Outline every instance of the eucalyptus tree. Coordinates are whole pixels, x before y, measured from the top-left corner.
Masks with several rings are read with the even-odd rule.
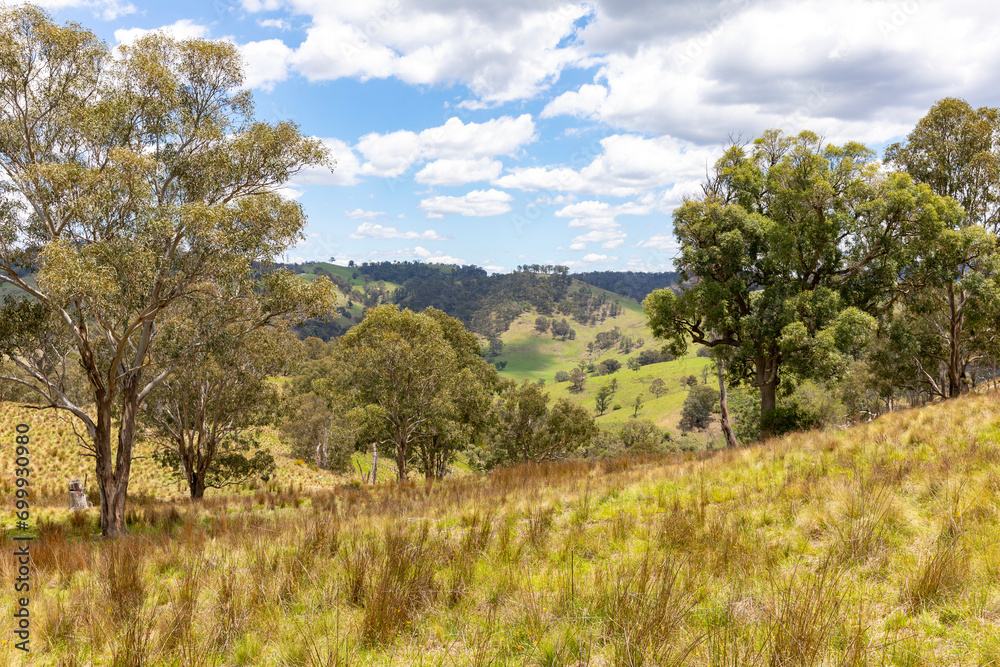
[[[332,353],[332,378],[312,382],[333,405],[339,405],[354,423],[360,425],[359,437],[378,443],[395,460],[399,481],[406,479],[409,464],[415,461],[427,476],[437,475],[458,449],[468,444],[480,428],[494,388],[498,382],[495,368],[483,361],[477,338],[465,330],[459,322],[434,309],[419,313],[386,304],[367,310],[364,320],[337,340]]]
[[[322,142],[302,136],[295,124],[255,122],[251,94],[244,90],[241,56],[233,44],[200,40],[176,40],[155,32],[113,52],[91,32],[76,24],[57,25],[44,12],[29,6],[0,10],[0,167],[4,176],[0,201],[0,285],[12,286],[47,311],[48,330],[38,338],[66,362],[68,348],[87,376],[90,405],[75,400],[60,386],[58,363],[36,363],[39,346],[5,350],[20,370],[6,379],[32,386],[42,398],[43,407],[69,411],[85,425],[101,498],[101,528],[106,537],[125,532],[125,509],[137,419],[141,404],[203,340],[204,331],[191,331],[189,340],[172,342],[175,358],[154,357],[161,322],[181,302],[208,291],[224,304],[266,295],[262,319],[238,322],[246,331],[261,326],[276,314],[296,309],[310,289],[285,272],[260,271],[300,237],[305,218],[300,206],[281,195],[281,187],[302,168],[328,163]],[[28,343],[29,333],[21,330],[19,341]],[[26,268],[34,271],[34,281],[23,274]]]
[[[667,339],[672,354],[681,355],[691,341],[711,348],[727,346],[730,377],[760,388],[762,432],[768,434],[783,368],[801,377],[834,375],[857,350],[856,340],[870,335],[874,322],[871,314],[888,308],[896,294],[897,280],[961,212],[957,205],[901,173],[882,173],[872,151],[857,143],[831,146],[809,131],[790,138],[772,129],[748,145],[731,145],[703,186],[703,196],[685,201],[674,213],[674,232],[682,247],[676,263],[684,286],[677,292],[665,288],[651,293],[643,303],[649,323],[656,336]]]
[[[886,149],[886,161],[910,173],[915,181],[926,184],[937,194],[950,197],[961,205],[964,215],[952,220],[939,245],[928,256],[921,270],[911,276],[903,310],[897,314],[914,330],[930,324],[937,344],[919,346],[928,354],[913,356],[924,390],[932,396],[953,397],[965,392],[971,383],[967,370],[989,355],[996,356],[995,342],[998,334],[994,323],[1000,315],[1000,273],[996,258],[997,233],[1000,226],[1000,109],[985,107],[974,109],[965,100],[946,98],[936,103],[918,123],[905,142],[893,144]]]
[[[597,435],[599,430],[589,412],[581,406],[561,397],[551,408],[547,405],[551,397],[535,383],[525,380],[521,385],[508,381],[491,409],[492,423],[486,454],[481,464],[487,469],[500,466],[531,462],[536,463],[568,457],[588,445]]]
[[[163,465],[176,471],[188,486],[192,500],[201,500],[207,488],[221,488],[272,474],[275,468],[273,456],[259,443],[259,429],[277,421],[281,394],[271,378],[284,372],[296,343],[287,326],[268,326],[245,331],[241,324],[231,322],[228,326],[213,328],[204,338],[205,343],[185,355],[178,367],[155,388],[144,402],[140,417],[161,440],[154,457]],[[219,319],[211,314],[212,302],[198,304],[207,312],[193,313],[179,322],[165,322],[164,338],[190,341],[191,333],[174,336],[174,328],[188,328],[200,318],[213,322]],[[245,320],[259,318],[260,314],[246,313]]]
[[[489,425],[489,412],[493,397],[501,383],[496,367],[483,359],[477,336],[467,330],[461,322],[440,310],[429,307],[421,313],[435,322],[440,329],[445,341],[455,354],[455,364],[453,369],[456,373],[454,388],[451,394],[451,410],[428,422],[416,442],[414,459],[419,470],[428,478],[442,478],[458,453],[483,437]]]
[[[927,184],[937,194],[950,197],[961,205],[965,213],[963,224],[979,224],[996,233],[1000,220],[1000,109],[987,107],[974,108],[964,100],[953,98],[944,98],[933,105],[926,115],[920,119],[905,141],[892,144],[885,151],[886,162],[907,172],[916,182]]]

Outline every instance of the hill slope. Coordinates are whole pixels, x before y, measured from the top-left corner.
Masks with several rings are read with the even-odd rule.
[[[223,500],[169,514],[147,506],[136,515],[134,529],[141,536],[110,545],[76,538],[72,522],[46,528],[31,546],[37,584],[32,590],[33,651],[42,663],[106,662],[127,652],[134,664],[177,665],[186,655],[217,664],[680,665],[985,665],[1000,662],[1000,508],[996,465],[1000,458],[1000,396],[993,393],[889,415],[855,429],[797,434],[738,451],[660,461],[535,466],[433,485],[354,489],[304,496],[286,493]],[[17,664],[11,643],[1,644],[0,663]],[[6,557],[3,572],[12,577],[13,559]],[[136,618],[144,632],[136,641]]]
[[[593,326],[570,322],[577,334],[573,340],[564,340],[536,330],[535,321],[539,314],[534,308],[522,313],[502,336],[504,352],[491,361],[506,362],[500,376],[517,380],[544,381],[547,393],[554,398],[564,397],[594,412],[596,393],[601,386],[616,381],[618,388],[612,402],[612,408],[605,415],[597,417],[598,424],[604,426],[620,424],[633,417],[635,398],[642,393],[643,403],[637,417],[651,420],[663,428],[676,428],[680,418],[680,408],[689,390],[680,381],[681,377],[695,375],[701,382],[703,369],[710,364],[708,358],[696,357],[694,348],[683,358],[667,362],[647,365],[636,371],[626,368],[627,358],[645,350],[660,348],[646,324],[646,319],[640,303],[591,286],[593,291],[614,299],[623,307],[621,313]],[[603,376],[590,374],[582,392],[573,393],[568,382],[556,383],[555,376],[558,371],[568,372],[582,363],[598,364],[607,359],[617,359],[623,366],[616,373]],[[598,334],[607,333],[617,327],[624,335],[644,344],[627,353],[620,351],[617,345],[608,349],[589,351],[588,345],[596,342]],[[657,398],[649,389],[650,383],[658,377],[664,381],[668,392]]]

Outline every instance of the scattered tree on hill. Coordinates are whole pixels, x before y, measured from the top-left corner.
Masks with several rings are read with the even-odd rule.
[[[610,407],[613,393],[614,393],[609,385],[602,385],[598,390],[596,396],[596,409],[599,416],[603,416]]]
[[[588,346],[591,351],[598,350],[598,351],[612,348],[622,339],[621,329],[616,326],[609,331],[603,331],[596,334],[592,347]]]
[[[658,398],[666,394],[667,390],[666,384],[662,378],[654,378],[650,384],[649,388],[651,393]]]
[[[498,337],[493,337],[488,340],[487,357],[496,357],[502,354],[504,349],[504,342]]]
[[[569,373],[569,377],[571,384],[570,390],[575,393],[578,393],[582,391],[587,378],[586,373],[578,367],[573,369]]]
[[[37,334],[39,347],[2,350],[19,368],[19,374],[5,379],[35,387],[46,407],[71,412],[85,425],[101,498],[101,528],[103,536],[122,536],[137,417],[143,401],[204,341],[203,332],[191,330],[187,341],[170,341],[178,358],[151,357],[159,344],[160,323],[182,302],[199,293],[214,290],[225,303],[267,294],[267,313],[281,312],[307,289],[291,273],[260,271],[301,236],[304,218],[301,206],[281,195],[283,185],[302,168],[325,163],[326,153],[320,140],[303,138],[295,124],[255,122],[250,92],[243,89],[242,61],[237,46],[222,41],[176,40],[152,32],[113,53],[94,34],[72,23],[62,27],[31,6],[0,10],[0,42],[4,43],[0,76],[0,164],[5,180],[0,227],[0,283],[19,289],[51,312],[50,331]],[[90,406],[77,404],[63,391],[52,369],[33,362],[44,339],[64,346],[57,353],[82,365],[91,390]],[[22,279],[18,267],[35,269],[38,282]],[[263,322],[243,322],[247,330]]]
[[[661,453],[661,444],[664,439],[664,432],[651,421],[634,419],[628,421],[619,429],[618,437],[624,449],[630,453],[637,454]]]
[[[317,467],[337,472],[346,472],[349,468],[352,454],[355,450],[355,431],[349,423],[337,418],[325,399],[312,392],[296,394],[287,397],[284,409],[285,415],[281,422],[282,435],[291,443],[291,453],[294,457],[314,463]]]
[[[571,339],[575,338],[575,333],[565,318],[557,322],[553,319],[551,323],[551,330],[553,338],[559,337],[566,341],[567,337]]]
[[[595,369],[598,374],[603,375],[613,374],[621,368],[621,362],[612,358],[610,358],[598,363]]]
[[[542,316],[538,316],[535,321],[535,330],[541,333],[547,332],[549,328],[549,321],[546,317]]]
[[[970,388],[969,368],[993,353],[998,331],[994,324],[1000,315],[1000,265],[997,258],[997,232],[1000,225],[1000,110],[993,108],[974,109],[963,100],[948,97],[936,103],[909,134],[905,143],[895,143],[886,149],[886,161],[908,172],[916,182],[926,184],[937,194],[950,197],[961,205],[965,217],[951,217],[939,243],[915,272],[907,277],[905,308],[894,314],[902,318],[911,337],[911,362],[916,366],[922,387],[931,395],[947,398],[956,397]],[[921,331],[926,335],[922,345],[918,342]]]
[[[587,457],[604,459],[636,455],[663,454],[666,450],[664,442],[669,439],[669,435],[656,426],[652,421],[640,419],[629,419],[618,428],[601,428],[597,436],[592,441],[586,452]]]
[[[475,415],[485,413],[483,406],[498,380],[494,369],[481,358],[477,339],[451,318],[433,309],[418,314],[389,304],[370,310],[365,319],[337,340],[332,357],[335,362],[331,379],[319,383],[332,404],[344,406],[351,420],[360,424],[363,440],[378,442],[395,459],[399,480],[405,480],[409,463],[414,460],[426,475],[442,472],[442,460],[449,461],[457,448],[469,438],[479,423]]]
[[[640,351],[636,358],[641,366],[671,361],[673,360],[674,356],[664,351],[653,349]]]
[[[644,403],[643,400],[643,394],[639,393],[636,397],[633,404],[634,410],[633,417],[637,417],[638,412],[642,407]]]
[[[275,421],[278,412],[279,392],[269,379],[285,369],[288,351],[296,340],[284,329],[259,329],[245,334],[238,325],[210,332],[204,346],[194,349],[172,373],[152,391],[142,405],[141,420],[162,438],[163,446],[157,449],[156,458],[160,464],[175,471],[188,486],[191,499],[202,499],[207,488],[220,488],[245,482],[253,477],[268,477],[275,469],[273,457],[258,441],[256,430]],[[172,329],[190,327],[191,321],[164,321],[164,337],[186,339]],[[199,308],[202,316],[210,310],[210,303]]]
[[[629,357],[627,360],[627,365],[630,370],[637,371],[641,369],[642,365],[636,357]]]
[[[443,479],[458,452],[483,437],[489,424],[489,412],[493,396],[500,386],[500,380],[494,367],[482,359],[477,337],[466,329],[460,321],[435,308],[427,308],[421,315],[433,319],[440,329],[446,342],[455,354],[455,384],[449,399],[451,406],[450,411],[430,421],[426,428],[421,429],[422,438],[417,441],[415,456],[417,468],[428,478]],[[545,385],[542,378],[538,386]]]
[[[561,370],[556,372],[555,377],[555,381],[558,383],[566,382],[570,380],[570,375],[566,370]]]
[[[628,354],[637,347],[641,346],[641,338],[637,338],[632,336],[622,336],[619,342],[618,351],[623,354]]]
[[[687,431],[695,429],[702,429],[707,427],[712,413],[719,397],[718,391],[708,386],[695,384],[689,392],[682,406],[682,415],[680,423],[681,429]]]

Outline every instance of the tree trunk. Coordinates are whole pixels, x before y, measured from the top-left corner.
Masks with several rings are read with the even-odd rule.
[[[774,413],[776,409],[776,382],[771,382],[760,386],[761,400],[761,416],[760,433],[762,439],[774,435],[774,430],[772,425],[767,423]]]
[[[134,372],[122,379],[122,412],[119,426],[117,450],[113,461],[110,449],[111,402],[110,398],[98,402],[98,426],[95,438],[97,479],[101,495],[101,522],[102,536],[113,538],[126,534],[125,509],[130,473],[136,420],[139,404],[138,373]]]
[[[373,456],[372,461],[371,478],[371,482],[373,485],[377,483],[378,457],[377,444],[373,442],[372,448]]]
[[[99,480],[99,484],[101,508],[101,523],[102,537],[109,538],[116,538],[126,535],[125,514],[126,492],[118,490],[116,483],[105,484],[103,480]]]
[[[406,442],[397,442],[396,447],[396,454],[397,476],[399,483],[406,479]]]
[[[326,435],[324,434],[319,440],[316,447],[315,455],[316,465],[322,469],[327,469],[328,463]]]
[[[203,499],[206,487],[205,484],[205,473],[193,472],[189,480],[190,496],[192,500],[199,500]]]
[[[730,423],[729,417],[727,393],[727,389],[725,381],[725,361],[718,357],[717,362],[718,377],[720,389],[721,426],[726,440],[727,448],[736,448],[739,444]]]
[[[95,474],[100,497],[101,519],[101,532],[103,538],[115,538],[126,534],[125,515],[125,506],[128,480],[127,475],[123,478],[121,465],[116,466],[111,453],[111,408],[109,400],[97,405],[97,421],[94,438],[95,452]],[[119,456],[123,446],[121,431],[119,437]],[[131,452],[129,447],[129,457]]]
[[[963,315],[957,301],[953,285],[949,283],[948,290],[949,312],[949,355],[947,372],[948,382],[948,398],[954,398],[962,394],[965,388],[964,378],[966,374],[962,357]]]
[[[756,384],[760,390],[761,405],[760,418],[760,434],[762,439],[773,435],[773,429],[765,424],[776,409],[776,389],[778,382],[777,366],[778,360],[775,356],[768,357],[758,356],[755,360]]]

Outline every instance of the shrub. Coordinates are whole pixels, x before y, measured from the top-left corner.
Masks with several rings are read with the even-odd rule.
[[[555,377],[555,381],[558,383],[566,382],[570,380],[570,376],[568,372],[563,370],[561,370],[556,372]]]
[[[615,359],[606,359],[598,364],[595,369],[598,374],[603,375],[611,374],[617,372],[621,367],[621,362]]]
[[[712,412],[719,398],[718,391],[706,385],[694,384],[689,392],[682,406],[682,415],[680,426],[682,430],[688,431],[707,427]]]
[[[673,356],[655,349],[648,349],[640,351],[635,358],[639,365],[641,366],[669,361],[673,361]]]

